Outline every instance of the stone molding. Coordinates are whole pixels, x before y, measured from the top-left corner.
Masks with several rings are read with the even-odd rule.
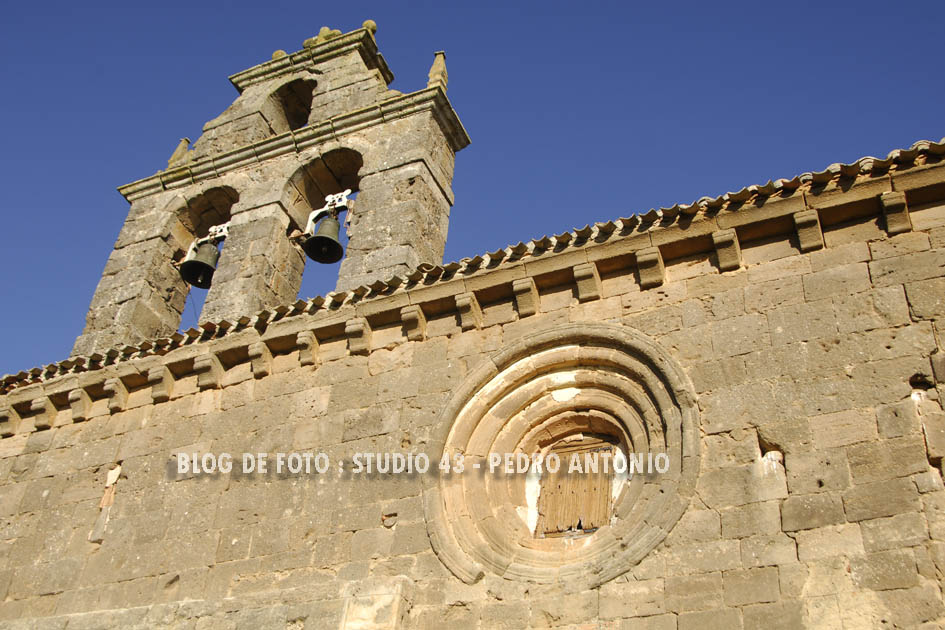
[[[694,390],[683,369],[667,351],[644,335],[625,327],[591,324],[570,324],[524,337],[477,367],[457,389],[433,426],[441,457],[463,454],[466,467],[488,468],[488,453],[537,453],[546,439],[582,431],[605,432],[617,437],[629,453],[668,453],[671,467],[664,475],[633,475],[615,501],[613,522],[582,538],[580,545],[564,538],[535,538],[516,509],[524,504],[524,475],[505,478],[476,474],[428,476],[421,479],[427,530],[439,559],[460,579],[473,584],[487,571],[508,579],[567,584],[569,588],[593,588],[630,570],[665,538],[690,504],[699,469],[699,412]]]
[[[443,265],[424,264],[412,272],[348,292],[336,292],[228,321],[203,322],[200,329],[192,329],[169,337],[80,356],[3,377],[0,384],[0,406],[7,409],[0,433],[9,434],[35,430],[29,403],[47,391],[61,394],[62,409],[67,409],[70,392],[79,388],[94,399],[101,399],[105,380],[118,377],[129,387],[140,387],[139,380],[151,386],[155,403],[170,399],[174,382],[192,372],[193,356],[206,353],[221,354],[240,347],[239,356],[247,354],[249,344],[263,340],[273,352],[299,351],[300,364],[318,366],[318,342],[343,336],[347,321],[357,317],[380,322],[401,321],[415,337],[413,316],[443,315],[443,305],[452,304],[462,331],[488,326],[482,313],[489,295],[498,292],[512,296],[514,280],[552,275],[575,285],[582,301],[606,298],[577,288],[579,283],[597,284],[589,264],[602,273],[636,273],[635,253],[653,247],[652,233],[661,235],[657,249],[663,255],[677,246],[699,241],[691,226],[644,226],[645,215],[531,241],[530,246],[513,247]],[[791,223],[777,234],[789,241],[796,233],[792,217],[798,212],[797,197],[734,213],[728,211],[700,219],[714,226],[730,225],[737,218],[734,235],[741,243],[740,230],[752,230],[786,219]],[[883,217],[882,193],[875,193],[876,179],[863,180],[869,196],[860,192],[860,183],[849,187],[827,207],[814,209],[821,225],[830,226],[849,216],[849,207],[861,208],[865,199],[870,205],[872,216]],[[936,190],[945,180],[945,163],[914,170],[897,179],[896,190],[908,199],[914,190]],[[81,421],[89,411],[82,394],[77,394],[72,421]],[[140,377],[137,372],[150,370],[156,365],[170,367],[170,376]],[[720,244],[707,237],[705,247],[696,253],[710,259]],[[200,382],[214,388],[215,377],[206,375]],[[357,352],[370,352],[372,347],[355,342]],[[885,197],[887,206],[900,199],[898,195]],[[420,308],[403,311],[405,305]]]
[[[218,177],[223,174],[280,156],[296,153],[372,126],[426,111],[431,111],[456,152],[471,143],[468,135],[445,94],[438,88],[427,88],[416,92],[395,97],[374,105],[349,112],[230,151],[198,159],[184,166],[168,169],[146,178],[119,187],[118,191],[129,201],[167,190],[182,188]]]

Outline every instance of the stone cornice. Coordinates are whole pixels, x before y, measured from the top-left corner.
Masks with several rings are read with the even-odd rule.
[[[378,69],[387,84],[392,83],[393,75],[382,56],[378,51],[375,39],[368,29],[361,28],[288,55],[268,61],[232,75],[228,78],[240,93],[252,85],[270,80],[305,69],[316,70],[319,64],[329,59],[357,50],[369,69]]]
[[[118,191],[130,202],[162,191],[186,187],[265,160],[293,153],[299,153],[308,148],[362,129],[426,111],[431,111],[455,151],[459,151],[471,142],[468,135],[444,92],[439,88],[429,88],[412,93],[396,96],[375,105],[346,113],[305,127],[268,138],[262,141],[223,153],[198,159],[184,166],[167,169],[149,177],[119,187]]]
[[[880,217],[890,235],[911,229],[909,198],[919,199],[920,207],[945,200],[945,143],[922,142],[908,160],[877,165],[874,157],[854,168],[828,168],[831,178],[814,172],[770,187],[752,187],[752,194],[735,193],[675,212],[657,211],[584,227],[444,265],[423,264],[412,272],[345,292],[332,293],[242,317],[237,321],[204,322],[199,329],[64,361],[3,377],[0,387],[0,436],[47,429],[57,410],[72,407],[74,421],[84,420],[90,398],[109,397],[111,411],[121,408],[123,391],[151,386],[154,402],[164,402],[175,381],[191,373],[200,374],[201,389],[222,386],[221,374],[238,363],[250,361],[254,375],[266,375],[269,354],[298,351],[301,365],[318,365],[318,342],[347,339],[349,353],[371,353],[372,327],[400,321],[409,340],[426,339],[426,318],[456,316],[462,330],[488,326],[482,312],[495,299],[512,299],[521,318],[535,313],[537,282],[574,285],[580,302],[602,299],[601,274],[614,272],[637,276],[642,290],[661,285],[665,280],[663,259],[714,255],[722,272],[741,268],[740,239],[794,238],[802,252],[826,247],[822,229],[858,217]]]

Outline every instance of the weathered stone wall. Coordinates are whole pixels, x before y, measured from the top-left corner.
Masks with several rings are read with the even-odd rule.
[[[933,162],[922,168],[718,210],[688,222],[606,238],[611,226],[571,233],[562,251],[528,255],[463,277],[436,278],[359,302],[357,296],[278,320],[270,314],[244,329],[185,341],[180,347],[13,389],[3,398],[4,436],[0,443],[0,616],[8,627],[185,627],[440,628],[605,627],[638,629],[913,627],[945,617],[941,590],[945,573],[945,493],[940,468],[944,445],[939,328],[945,312],[945,169]],[[686,374],[698,415],[695,489],[675,525],[641,561],[596,585],[592,566],[578,579],[539,584],[485,570],[480,580],[467,584],[448,570],[449,544],[429,538],[445,524],[431,522],[424,478],[186,476],[166,470],[176,452],[325,451],[334,462],[358,452],[427,452],[436,462],[451,422],[449,402],[503,354],[542,331],[566,331],[601,322],[646,338]],[[122,464],[102,542],[90,542],[111,466]]]
[[[178,329],[188,288],[179,277],[177,267],[195,237],[204,237],[210,225],[232,223],[199,321],[235,320],[263,309],[278,307],[296,300],[306,259],[290,236],[301,234],[311,211],[324,207],[326,195],[349,189],[360,194],[348,218],[350,240],[337,283],[340,292],[409,272],[421,263],[441,264],[447,234],[455,153],[470,142],[445,95],[445,82],[407,95],[386,88],[393,77],[377,50],[371,27],[323,40],[307,42],[304,50],[282,55],[230,78],[241,94],[223,114],[208,123],[191,151],[176,150],[167,170],[119,189],[132,204],[91,303],[84,329],[71,354],[85,356],[174,334]],[[281,89],[295,81],[307,82],[310,88],[308,122],[294,130],[276,122],[283,105],[273,101]],[[214,221],[203,221],[200,199],[224,189],[232,192],[227,206],[212,214]],[[345,152],[356,158],[331,161],[331,153]]]

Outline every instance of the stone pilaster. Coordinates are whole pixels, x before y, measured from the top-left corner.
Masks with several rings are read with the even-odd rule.
[[[235,320],[241,316],[253,314],[261,310],[293,302],[297,297],[304,266],[304,253],[286,237],[290,219],[280,203],[271,203],[266,205],[241,211],[234,206],[228,234],[223,246],[217,268],[200,317],[200,321]]]

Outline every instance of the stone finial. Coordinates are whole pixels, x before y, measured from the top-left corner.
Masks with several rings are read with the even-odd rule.
[[[303,47],[310,48],[329,40],[342,35],[341,31],[337,29],[332,29],[327,26],[322,26],[317,35],[317,36],[304,40]]]
[[[178,144],[168,161],[168,166],[169,168],[179,163],[186,162],[189,151],[191,140],[185,137],[180,139]]]
[[[427,88],[440,87],[445,93],[447,89],[448,77],[445,60],[445,51],[436,51],[434,61],[429,72]]]
[[[375,21],[370,19],[368,19],[363,22],[362,27],[367,30],[373,35],[377,32],[377,25]]]
[[[286,51],[281,49],[280,49],[273,51],[271,59],[273,60],[281,58],[288,56],[287,55]]]

